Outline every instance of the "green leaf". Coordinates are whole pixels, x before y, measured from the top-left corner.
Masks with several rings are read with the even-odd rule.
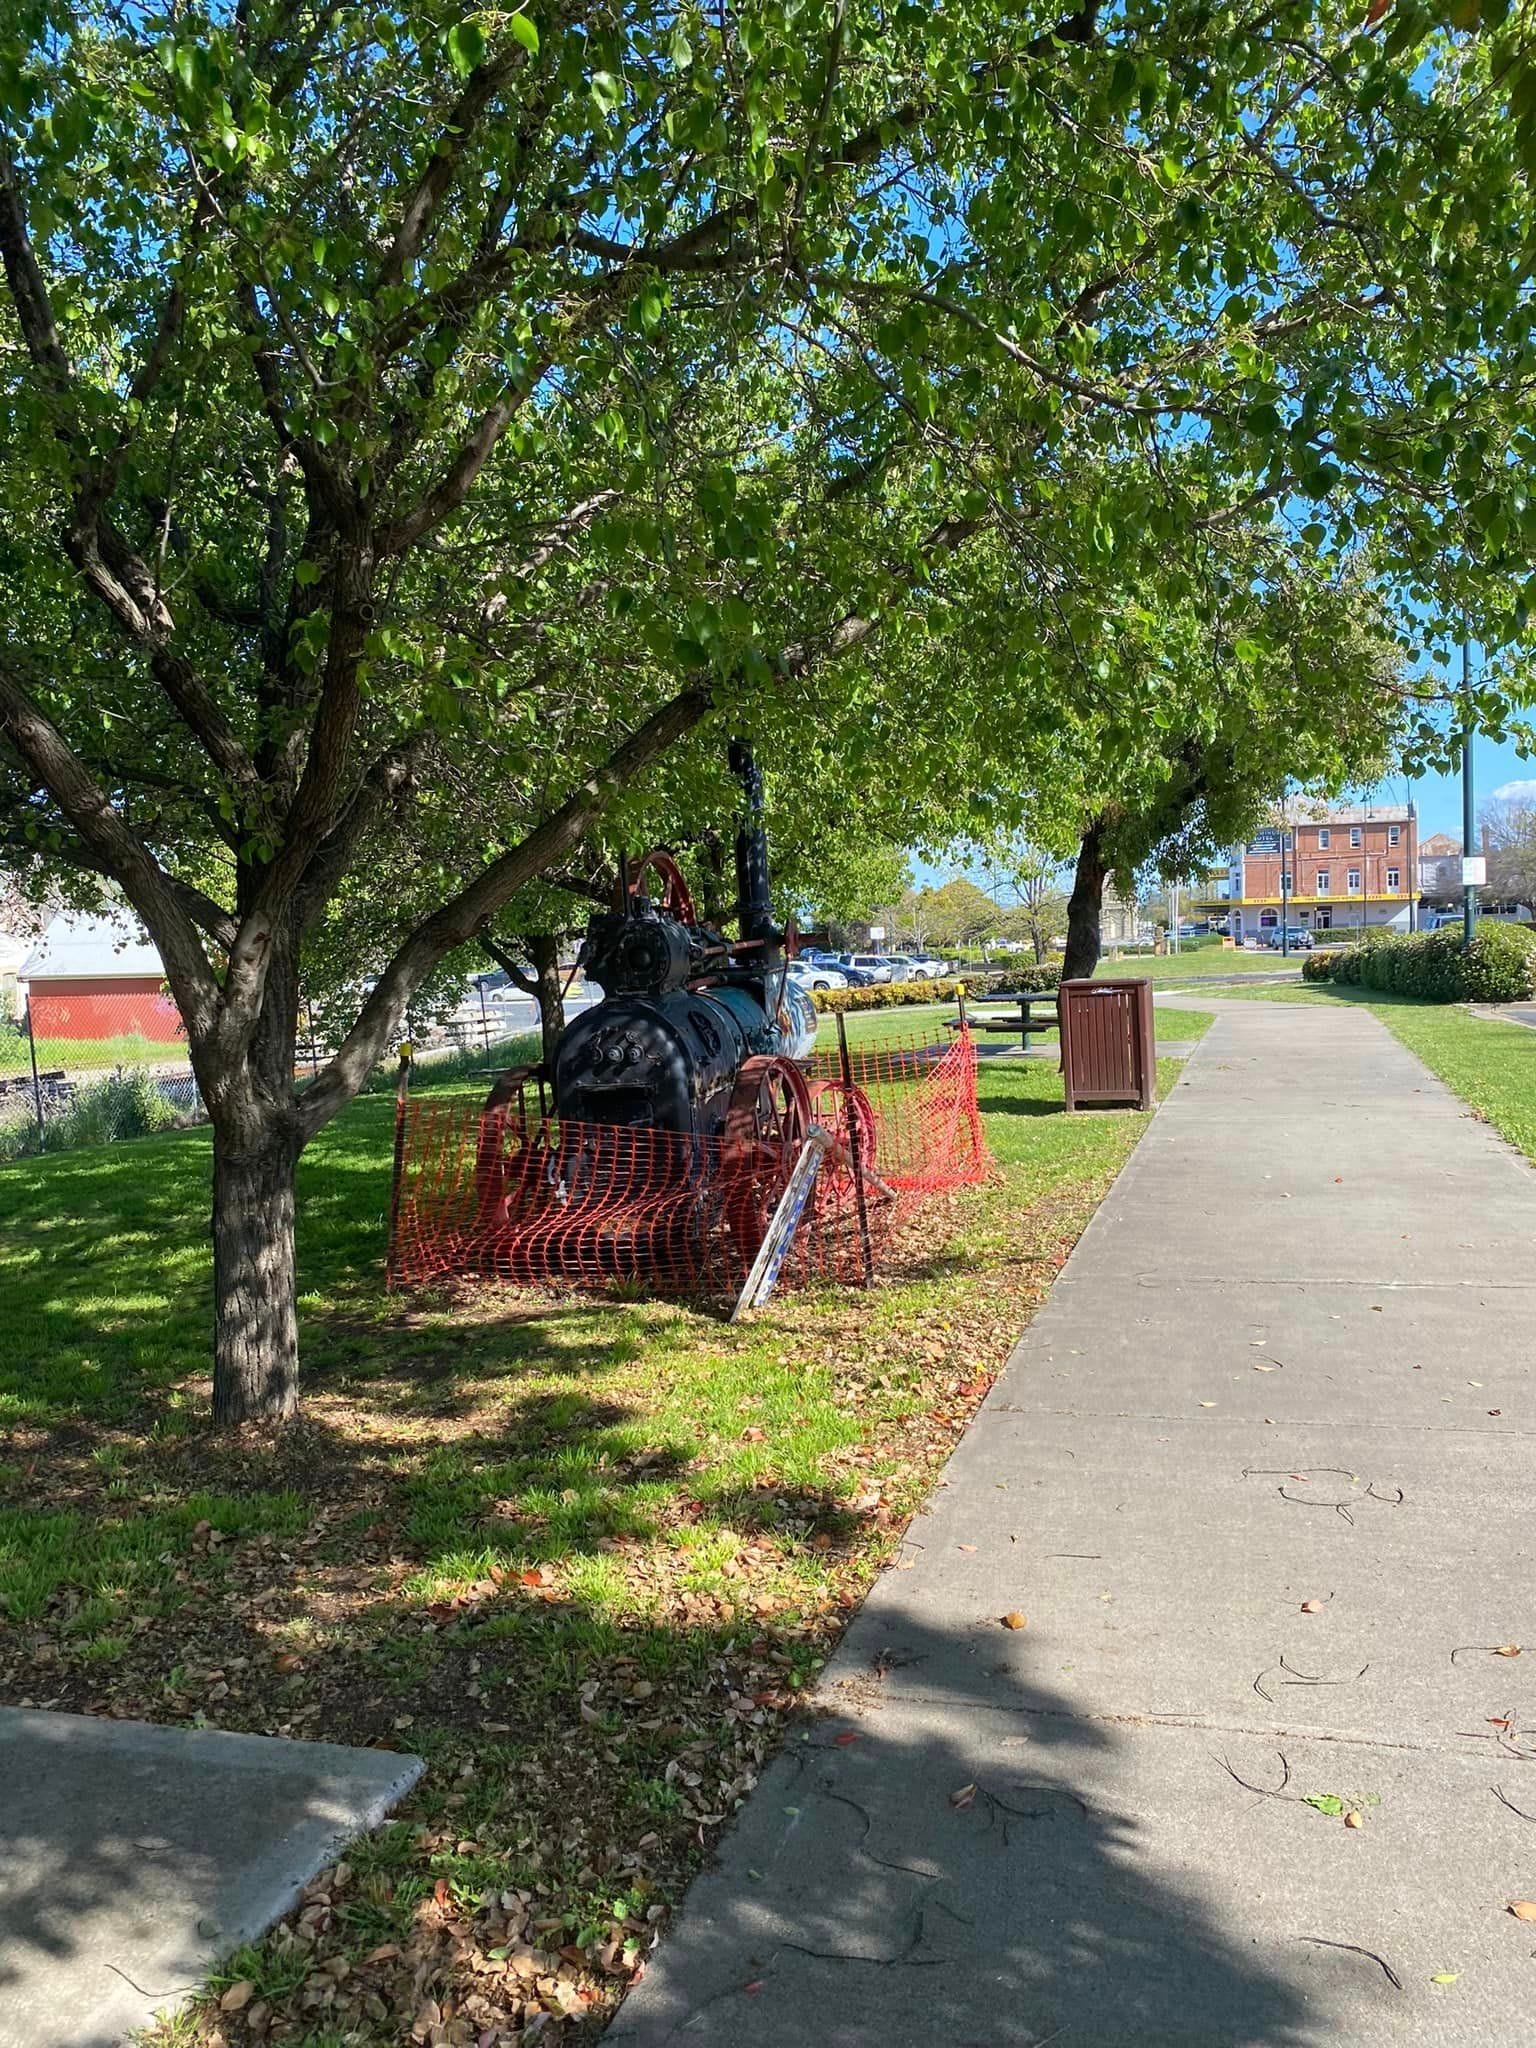
[[[461,77],[466,77],[485,59],[486,43],[483,31],[474,20],[464,20],[450,29],[447,39],[448,54],[453,67]]]
[[[302,588],[312,586],[320,581],[323,572],[319,564],[307,559],[298,562],[295,568],[294,575],[295,582]]]
[[[513,14],[508,20],[507,27],[514,39],[532,56],[536,56],[540,46],[539,32],[535,24],[526,14]]]
[[[1346,1811],[1345,1803],[1339,1796],[1330,1794],[1319,1794],[1304,1797],[1303,1802],[1327,1817],[1339,1817]]]
[[[618,104],[622,96],[622,89],[619,81],[610,71],[598,71],[592,75],[589,88],[593,99],[605,115],[611,113]]]

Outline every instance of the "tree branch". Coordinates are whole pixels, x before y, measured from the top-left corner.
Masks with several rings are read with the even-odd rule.
[[[510,422],[521,409],[547,367],[547,360],[541,360],[525,382],[488,407],[438,483],[433,486],[404,517],[387,527],[379,538],[381,556],[399,556],[438,526],[462,505]]]
[[[506,83],[527,61],[527,53],[519,43],[509,40],[508,47],[495,57],[488,58],[472,71],[434,140],[428,164],[416,183],[402,213],[400,224],[381,264],[377,282],[378,291],[399,285],[419,252],[436,211],[452,183],[463,154],[489,104]]]
[[[218,1018],[221,995],[181,891],[124,820],[8,665],[0,660],[0,728],[40,784],[49,793],[85,849],[119,881],[147,927],[160,954],[195,1052],[206,1042]]]
[[[614,795],[680,738],[703,721],[714,706],[710,687],[697,683],[662,705],[595,770],[553,815],[485,869],[469,885],[415,929],[391,959],[339,1050],[301,1100],[300,1115],[306,1138],[321,1128],[354,1094],[386,1050],[415,988],[445,955],[474,938],[482,924],[521,889],[575,849]]]

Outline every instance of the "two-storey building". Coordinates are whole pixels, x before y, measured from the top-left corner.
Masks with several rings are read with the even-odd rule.
[[[1412,929],[1420,879],[1416,823],[1414,808],[1368,805],[1337,808],[1285,819],[1255,833],[1245,846],[1230,851],[1227,892],[1232,937],[1253,939],[1281,924],[1282,914],[1291,925],[1316,931],[1378,925],[1404,931]]]

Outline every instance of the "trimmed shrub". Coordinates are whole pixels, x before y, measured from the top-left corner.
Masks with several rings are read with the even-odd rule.
[[[1536,929],[1517,924],[1484,919],[1476,925],[1470,946],[1454,926],[1415,935],[1378,934],[1339,953],[1310,955],[1303,967],[1304,978],[1414,997],[1425,1001],[1498,1003],[1527,1000],[1536,995]]]
[[[957,1000],[962,985],[969,998],[979,1000],[1006,993],[1041,993],[1056,987],[1060,976],[1056,963],[1030,963],[1023,967],[987,974],[977,973],[950,979],[883,984],[808,992],[817,1011],[828,1014],[860,1012]]]
[[[8,1160],[32,1155],[43,1149],[50,1152],[132,1139],[165,1131],[198,1119],[193,1114],[182,1114],[153,1074],[141,1069],[129,1069],[79,1086],[65,1103],[46,1100],[43,1130],[39,1131],[30,1097],[0,1128],[0,1159]]]

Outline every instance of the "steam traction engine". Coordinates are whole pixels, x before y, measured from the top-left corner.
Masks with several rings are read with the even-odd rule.
[[[739,937],[733,941],[699,920],[677,863],[659,848],[622,875],[618,907],[590,919],[580,963],[603,997],[565,1027],[554,1061],[555,1127],[530,1134],[523,1119],[520,1146],[511,1154],[493,1115],[482,1120],[477,1236],[499,1246],[492,1264],[519,1277],[629,1278],[663,1283],[690,1273],[730,1281],[753,1259],[807,1133],[818,1122],[847,1166],[850,1105],[862,1159],[873,1148],[873,1123],[862,1095],[851,1106],[839,1080],[807,1074],[816,1039],[815,1008],[787,974],[789,935],[775,924],[771,907],[761,779],[747,744],[733,742],[729,761],[744,790],[744,814],[735,847]],[[499,1115],[522,1077],[514,1070],[494,1087],[486,1109]]]

